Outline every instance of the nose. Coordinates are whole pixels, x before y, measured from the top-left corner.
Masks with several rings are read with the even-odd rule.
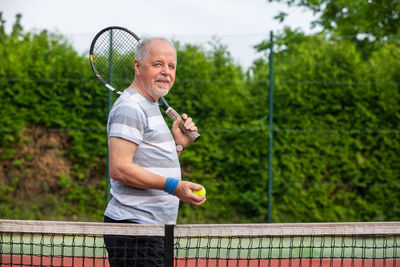
[[[166,75],[170,74],[171,71],[169,67],[167,66],[169,65],[164,65],[161,70],[161,74]]]

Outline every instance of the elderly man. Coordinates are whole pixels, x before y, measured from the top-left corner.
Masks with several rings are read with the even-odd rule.
[[[132,83],[115,102],[110,112],[107,126],[110,163],[111,191],[112,198],[105,211],[105,222],[153,224],[176,224],[179,201],[198,206],[203,204],[206,200],[205,196],[200,196],[193,194],[192,190],[200,190],[203,186],[187,181],[182,181],[179,161],[178,157],[191,141],[179,127],[180,119],[174,122],[172,128],[172,134],[164,120],[158,105],[158,99],[168,93],[174,83],[176,71],[177,59],[176,51],[172,43],[163,38],[151,38],[141,42],[136,50],[135,58],[135,77]],[[105,238],[111,266],[163,266],[163,240],[157,237],[133,238],[135,237],[109,236]],[[184,126],[188,130],[197,132],[197,128],[191,118],[183,114]],[[130,259],[130,254],[136,254],[140,259]]]

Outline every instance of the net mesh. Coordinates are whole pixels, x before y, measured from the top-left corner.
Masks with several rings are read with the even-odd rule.
[[[0,266],[145,266],[149,261],[151,266],[316,266],[400,266],[400,223],[394,222],[370,223],[296,224],[249,224],[217,225],[178,225],[173,227],[171,242],[167,241],[165,226],[161,225],[116,224],[96,223],[0,220]],[[110,237],[117,241],[108,243],[108,251],[105,240]],[[112,264],[108,263],[112,254]],[[123,251],[116,254],[112,251]],[[168,250],[174,251],[169,255]]]

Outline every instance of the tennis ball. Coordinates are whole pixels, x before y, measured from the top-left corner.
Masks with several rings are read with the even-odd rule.
[[[193,193],[199,196],[205,196],[206,195],[206,191],[204,187],[200,190],[192,190]]]

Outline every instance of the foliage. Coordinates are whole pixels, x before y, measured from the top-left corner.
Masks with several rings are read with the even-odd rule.
[[[0,27],[1,42],[0,49],[0,81],[2,90],[0,92],[0,123],[2,130],[0,141],[2,148],[2,160],[7,160],[10,151],[18,151],[23,144],[16,145],[26,128],[37,127],[56,129],[60,131],[68,131],[68,141],[72,144],[66,155],[75,167],[71,171],[71,185],[61,199],[55,196],[54,200],[67,202],[74,195],[80,195],[74,213],[85,214],[90,206],[98,208],[98,203],[84,196],[90,194],[91,186],[99,183],[80,178],[85,176],[103,160],[106,152],[105,130],[104,126],[106,121],[106,101],[104,93],[95,81],[91,77],[90,69],[87,60],[77,54],[71,46],[61,36],[42,31],[38,33],[23,33],[18,17],[10,36],[4,32],[4,20]],[[13,192],[13,196],[6,196],[12,201],[18,199],[18,190]],[[37,193],[56,193],[49,188]],[[70,215],[70,209],[66,209],[59,214]],[[2,184],[14,177],[2,177]],[[24,187],[25,180],[20,180],[17,186]],[[2,202],[1,206],[9,205],[9,202]],[[40,205],[47,206],[45,199]],[[8,213],[0,215],[9,216],[13,212]],[[79,194],[73,192],[79,188]],[[105,190],[101,187],[96,190]],[[55,190],[61,191],[61,187]],[[45,207],[39,206],[39,210]]]
[[[378,49],[382,42],[389,40],[398,40],[398,34],[400,34],[400,2],[396,0],[352,0],[350,1],[344,0],[269,0],[269,2],[283,2],[290,6],[296,6],[308,8],[318,17],[312,24],[314,26],[318,25],[322,27],[324,31],[347,39],[351,39],[356,43],[358,47],[362,49],[363,56],[368,56],[373,50]],[[282,22],[287,14],[282,12],[275,17]]]
[[[313,23],[321,25],[325,30],[340,32],[341,35],[348,35],[355,36],[358,34],[370,34],[379,40],[386,37],[398,34],[400,27],[400,3],[395,0],[370,0],[372,1],[356,0],[349,1],[341,0],[321,0],[317,1],[293,0],[269,0],[269,2],[283,2],[290,6],[296,6],[308,8],[320,17]]]
[[[275,88],[274,117],[275,125],[274,166],[273,219],[280,222],[313,221],[349,221],[392,220],[396,218],[397,208],[393,208],[393,202],[398,199],[399,160],[391,146],[397,146],[400,140],[398,123],[400,113],[398,106],[400,99],[398,81],[398,59],[399,47],[394,44],[388,44],[373,53],[369,60],[363,60],[361,53],[351,41],[330,39],[320,34],[310,36],[286,30],[285,34],[277,37],[274,71]],[[257,61],[254,68],[254,77],[261,77],[267,68],[267,62]],[[267,84],[262,89],[261,84],[253,89],[253,95],[265,95]]]
[[[375,48],[368,58],[352,40],[322,34],[309,35],[287,29],[275,37],[274,63],[273,200],[268,200],[268,139],[271,131],[268,126],[269,64],[267,57],[260,57],[246,73],[234,63],[226,47],[217,40],[211,40],[209,47],[176,44],[178,51],[177,78],[171,93],[165,98],[178,112],[185,112],[195,119],[201,135],[200,141],[190,145],[181,156],[183,179],[203,184],[207,190],[207,203],[199,208],[181,204],[178,223],[266,222],[268,201],[273,201],[273,222],[399,220],[399,182],[400,166],[398,152],[400,146],[400,49],[395,41],[388,41]],[[86,55],[79,56],[62,36],[45,32],[23,33],[18,17],[11,34],[4,33],[4,21],[0,25],[0,217],[22,219],[102,220],[106,194],[106,123],[107,118],[107,91],[93,76]],[[264,52],[270,45],[264,41],[255,48]],[[50,173],[43,170],[54,168],[54,162],[63,167]],[[45,165],[49,157],[53,165]]]

